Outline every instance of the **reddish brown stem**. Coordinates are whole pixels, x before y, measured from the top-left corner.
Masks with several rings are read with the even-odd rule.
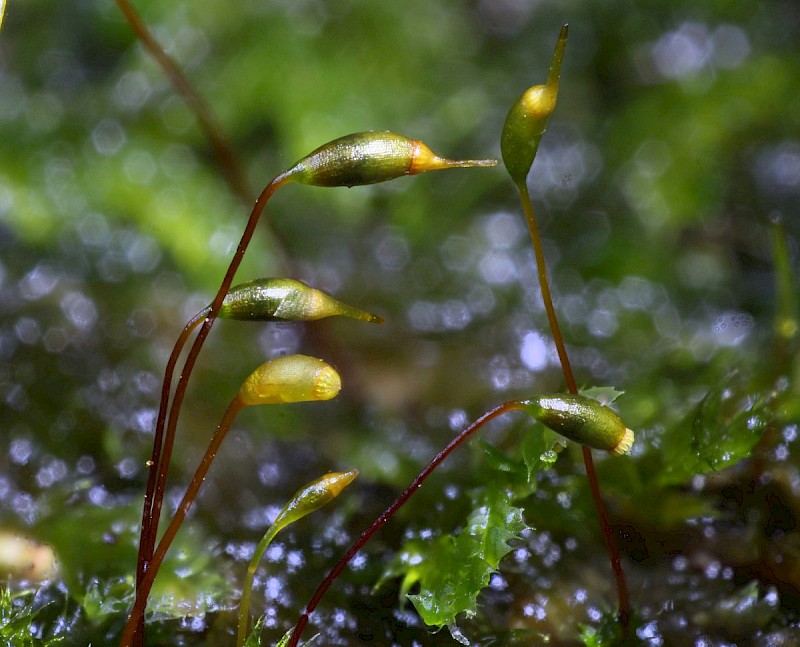
[[[120,642],[121,647],[130,645],[145,611],[145,603],[156,576],[166,554],[195,500],[210,467],[237,414],[245,405],[237,396],[230,403],[210,442],[182,499],[174,516],[166,530],[154,553],[148,568],[144,574],[137,592],[137,601],[133,608],[129,617]],[[140,598],[144,603],[139,603]]]
[[[261,193],[251,213],[240,241],[217,293],[208,310],[207,315],[189,351],[178,381],[169,414],[169,419],[164,438],[162,452],[152,504],[152,509],[145,545],[140,545],[140,552],[144,550],[146,554],[152,553],[155,543],[166,481],[178,418],[190,376],[196,363],[197,358],[216,319],[225,296],[228,292],[268,200],[277,189],[292,180],[291,175],[281,174],[273,179]],[[148,594],[138,590],[130,618],[135,615],[137,619],[143,617]],[[144,569],[151,570],[145,562]],[[145,573],[145,578],[150,577],[149,573]],[[121,646],[131,644],[122,642]]]
[[[220,167],[231,190],[246,204],[250,202],[253,194],[237,157],[207,105],[195,91],[176,63],[168,56],[149,31],[128,0],[116,0],[121,12],[140,41],[160,65],[176,90],[194,113],[201,127],[211,144]]]
[[[574,394],[578,393],[577,385],[572,370],[553,304],[549,283],[542,243],[532,202],[525,182],[520,182],[517,186],[529,229],[534,249],[540,288],[549,323],[567,386],[570,392]],[[626,581],[619,554],[608,519],[607,511],[601,495],[591,450],[583,445],[582,454],[594,505],[598,514],[605,545],[615,579],[618,597],[619,619],[623,631],[623,635],[627,635],[629,616],[629,599]]]
[[[152,548],[146,539],[149,535],[152,518],[152,509],[157,475],[161,461],[164,425],[166,418],[167,408],[175,366],[182,350],[190,334],[208,314],[208,307],[190,319],[177,339],[167,363],[163,380],[160,405],[155,429],[152,454],[148,463],[149,471],[142,517],[138,560],[136,576],[137,588],[152,557]]]
[[[593,501],[599,517],[605,545],[609,558],[616,584],[618,600],[618,617],[623,633],[623,637],[627,637],[630,617],[629,597],[626,579],[622,565],[618,548],[613,535],[613,530],[609,522],[606,507],[602,498],[590,448],[582,446],[583,459]]]
[[[162,464],[168,467],[171,456],[178,419],[190,376],[200,351],[216,319],[223,301],[229,290],[236,272],[252,237],[265,205],[273,193],[290,179],[285,175],[280,175],[270,182],[259,197],[249,218],[240,242],[218,291],[208,310],[207,315],[188,354],[173,397],[164,442]],[[153,517],[151,530],[154,534],[157,528],[167,475],[167,468],[160,470],[157,481],[153,506]]]
[[[485,413],[451,440],[429,463],[419,474],[409,486],[373,523],[348,550],[340,560],[331,570],[317,589],[298,620],[288,643],[288,647],[296,647],[311,613],[315,610],[323,596],[347,565],[364,545],[413,495],[432,472],[460,445],[487,423],[498,416],[507,412],[523,408],[522,402],[516,400],[503,403]]]
[[[128,0],[117,0],[118,7],[136,36],[159,64],[176,90],[192,111],[211,145],[218,163],[231,190],[245,205],[251,201],[252,192],[238,159],[208,107],[194,89],[179,67],[157,42]],[[160,423],[157,423],[146,492],[136,576],[137,585],[150,560],[157,530],[157,521],[153,525],[152,516],[154,497],[155,475],[161,472],[160,456],[169,389],[166,383],[173,373],[169,372],[165,377],[159,414]],[[144,628],[142,623],[137,634],[136,646],[142,647]],[[185,343],[185,336],[176,345]],[[148,542],[142,540],[152,537]]]
[[[542,243],[533,206],[528,191],[527,187],[524,183],[517,186],[533,244],[540,288],[548,320],[556,347],[557,352],[569,392],[577,395],[578,390],[554,307],[550,289]]]
[[[252,192],[237,156],[228,142],[209,108],[197,93],[179,67],[166,53],[155,39],[128,0],[117,0],[118,7],[139,40],[160,65],[174,87],[190,108],[211,145],[218,163],[231,190],[245,204],[250,203]],[[153,454],[149,463],[149,472],[143,514],[139,556],[137,562],[137,586],[151,558],[157,532],[160,507],[160,498],[163,494],[163,482],[170,465],[161,463],[162,443],[167,446],[166,455],[171,454],[172,437],[168,435],[167,442],[163,440],[172,373],[183,345],[191,331],[184,329],[175,346],[165,376],[158,419],[154,436]],[[162,490],[158,495],[155,490],[157,474]],[[136,645],[143,646],[143,638],[137,637]],[[138,635],[143,635],[143,624]]]

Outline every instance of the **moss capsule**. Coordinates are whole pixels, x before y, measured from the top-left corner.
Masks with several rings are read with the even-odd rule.
[[[567,40],[568,28],[565,24],[561,30],[554,52],[546,84],[533,86],[523,93],[510,109],[505,122],[501,137],[501,152],[504,163],[513,181],[518,184],[525,182],[535,157],[542,136],[546,129],[548,119],[555,108],[558,91],[561,65]]]
[[[458,167],[495,166],[496,160],[451,160],[437,156],[424,143],[387,131],[369,131],[347,135],[332,141],[318,148],[294,164],[284,175],[298,182],[311,185],[330,187],[345,186],[350,187],[383,182],[407,175],[413,175],[427,171]]]
[[[274,538],[283,528],[322,507],[333,499],[358,476],[358,469],[345,472],[337,472],[329,473],[307,484],[295,493],[278,514],[257,546],[248,567],[242,593],[237,636],[237,647],[244,645],[246,640],[251,594],[254,577],[259,563],[265,551]],[[277,643],[277,647],[287,644],[291,634],[291,630]]]
[[[241,320],[254,320],[265,321],[282,320],[309,321],[338,315],[375,323],[383,323],[381,317],[355,308],[341,302],[326,293],[311,287],[299,281],[285,278],[262,278],[234,286],[225,297],[219,313],[219,317]]]
[[[618,455],[626,454],[633,444],[634,434],[614,411],[597,401],[583,395],[560,394],[536,396],[522,402],[522,408],[538,421],[566,438],[595,449],[605,450]]]
[[[274,359],[260,366],[246,379],[239,390],[238,397],[243,405],[277,404],[307,401],[329,400],[337,395],[341,387],[341,379],[338,373],[327,363],[319,359],[303,355],[292,355]]]
[[[292,498],[279,513],[273,523],[273,527],[280,529],[290,524],[322,507],[333,499],[358,476],[358,469],[345,472],[336,472],[328,473],[304,486],[294,494]]]

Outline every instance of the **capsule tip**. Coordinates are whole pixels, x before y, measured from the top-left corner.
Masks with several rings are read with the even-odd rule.
[[[353,469],[346,472],[333,472],[326,474],[314,483],[323,483],[330,498],[337,496],[359,475],[358,469]]]
[[[338,373],[331,367],[326,365],[320,369],[315,378],[313,390],[315,399],[320,400],[327,400],[331,399],[337,395],[341,388],[341,379]]]
[[[452,168],[475,167],[493,167],[497,165],[498,161],[494,159],[470,160],[452,160],[444,158],[437,158],[438,168]]]
[[[354,479],[358,477],[359,473],[359,470],[354,468],[354,469],[341,473],[340,478],[343,483],[343,487],[350,484]]]
[[[613,455],[622,455],[626,454],[631,450],[634,440],[634,432],[627,427],[620,440],[616,446],[610,450]]]
[[[380,324],[384,323],[384,319],[378,315],[351,307],[339,302],[338,304],[338,311],[331,313],[333,314],[337,314],[354,319],[371,323],[376,323]]]

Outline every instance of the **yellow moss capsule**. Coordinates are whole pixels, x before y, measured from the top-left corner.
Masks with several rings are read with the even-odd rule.
[[[634,432],[627,428],[619,416],[610,408],[591,398],[581,395],[560,394],[536,396],[522,402],[522,408],[537,420],[554,431],[571,440],[596,449],[605,450],[617,455],[625,454],[631,449],[634,438]]]
[[[256,320],[265,321],[282,320],[309,321],[337,315],[375,323],[382,323],[383,319],[376,315],[355,308],[341,302],[330,295],[296,280],[285,278],[262,278],[234,286],[225,297],[219,313],[219,317],[241,320]]]
[[[347,135],[332,141],[318,148],[297,162],[283,174],[298,182],[311,185],[331,187],[344,186],[350,187],[383,182],[407,175],[412,175],[428,171],[458,167],[495,166],[497,160],[451,160],[437,156],[424,143],[387,131],[369,131]]]
[[[341,387],[341,379],[338,373],[327,363],[319,359],[303,355],[291,355],[272,360],[260,366],[243,383],[238,394],[239,400],[245,405],[277,404],[308,401],[329,400],[337,395]]]
[[[554,52],[548,77],[546,84],[531,87],[513,104],[506,119],[501,137],[501,153],[506,167],[514,182],[518,184],[525,182],[535,157],[542,136],[546,129],[548,119],[555,108],[558,91],[561,65],[567,40],[568,28],[565,24],[561,30]]]

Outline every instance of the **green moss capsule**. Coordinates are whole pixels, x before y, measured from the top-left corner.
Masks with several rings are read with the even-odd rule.
[[[424,143],[387,131],[369,131],[347,135],[332,141],[318,148],[294,164],[284,175],[298,182],[311,185],[330,187],[345,186],[350,187],[383,182],[407,175],[412,175],[432,170],[461,167],[484,166],[495,166],[497,160],[451,160],[437,156]]]
[[[284,506],[275,519],[272,525],[277,531],[322,507],[341,493],[358,475],[359,471],[354,469],[347,472],[334,472],[328,473],[304,486],[294,494],[291,500]]]
[[[328,400],[336,396],[341,388],[341,379],[336,370],[322,360],[304,355],[290,355],[272,360],[260,366],[243,383],[237,396],[242,405],[276,404],[309,401]]]
[[[633,445],[634,434],[614,411],[597,401],[583,395],[559,394],[537,396],[521,402],[521,408],[537,420],[554,431],[569,439],[595,449],[605,450],[618,455],[626,454]]]
[[[531,87],[513,104],[507,116],[501,137],[501,152],[504,163],[513,181],[518,184],[525,182],[535,157],[542,136],[546,129],[548,119],[555,108],[558,91],[561,65],[567,40],[568,26],[563,25],[554,52],[546,84]]]
[[[304,486],[294,494],[290,501],[284,506],[268,529],[256,548],[249,564],[242,592],[237,637],[237,647],[242,647],[245,643],[249,618],[249,611],[252,586],[257,567],[267,548],[278,532],[290,524],[317,510],[338,496],[358,475],[358,469],[345,472],[336,472],[328,473]],[[287,644],[291,634],[291,630],[279,641],[278,646]]]
[[[283,320],[308,321],[338,315],[375,323],[383,323],[381,317],[355,308],[341,302],[326,293],[311,287],[299,281],[285,278],[262,278],[234,286],[225,297],[219,313],[219,317],[241,320],[257,320],[264,321]]]

